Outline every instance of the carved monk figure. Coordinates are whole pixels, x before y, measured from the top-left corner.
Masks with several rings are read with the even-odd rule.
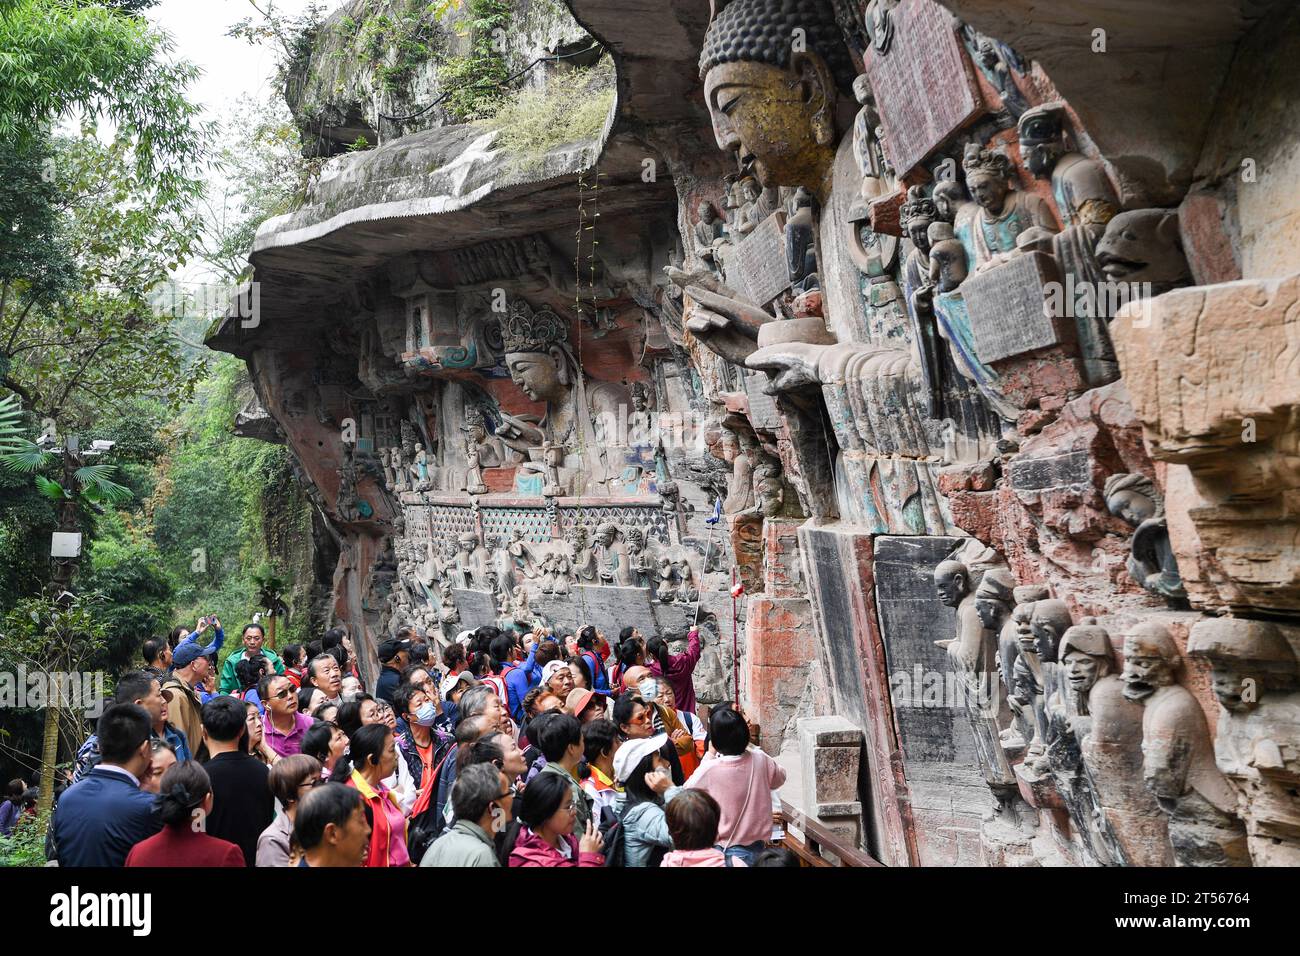
[[[998,615],[990,613],[979,614],[977,593],[971,589],[971,573],[964,563],[952,559],[939,562],[934,571],[935,588],[941,603],[956,610],[957,638],[935,641],[937,645],[946,649],[955,669],[961,676],[965,708],[971,721],[977,756],[982,774],[1001,805],[1010,799],[1015,790],[1015,778],[998,738],[996,725],[997,695],[991,701],[987,684],[994,679],[997,632],[988,625]],[[993,568],[985,572],[981,580],[993,576],[985,593],[985,601],[1002,601],[1011,597],[1012,580],[1004,568]]]
[[[1250,866],[1245,828],[1236,815],[1237,798],[1216,764],[1205,714],[1191,692],[1176,682],[1181,663],[1180,655],[1166,627],[1156,622],[1147,622],[1134,627],[1125,639],[1124,695],[1131,701],[1143,703],[1143,778],[1169,819],[1168,830],[1175,858],[1179,866]]]
[[[1033,735],[1034,724],[1032,706],[1037,693],[1037,683],[1022,650],[1019,640],[1021,630],[1032,645],[1030,624],[1034,602],[1048,597],[1047,587],[1040,585],[1021,585],[1013,589],[1015,606],[999,633],[998,663],[1010,710],[1014,717],[1012,725],[1000,735],[1004,748],[1011,752],[1022,751]]]
[[[974,202],[959,210],[954,230],[967,252],[967,265],[971,272],[1015,251],[1017,235],[1034,226],[1039,226],[1051,233],[1056,231],[1055,221],[1044,200],[1035,195],[1012,189],[1014,174],[1010,160],[1003,154],[982,148],[972,143],[967,146],[963,162],[967,185]]]
[[[1190,656],[1210,661],[1214,693],[1222,706],[1215,739],[1216,761],[1238,796],[1238,814],[1245,820],[1252,859],[1256,866],[1300,866],[1300,803],[1294,796],[1300,788],[1300,676],[1295,655],[1279,628],[1271,622],[1226,618],[1201,620],[1193,626],[1187,647]]]
[[[596,581],[600,575],[595,555],[589,543],[589,537],[586,527],[582,525],[575,525],[568,538],[572,556],[572,568],[579,582],[591,583]]]
[[[610,522],[605,522],[598,527],[594,541],[601,549],[600,576],[603,583],[624,587],[633,587],[631,567],[624,538],[617,526]]]
[[[1034,704],[1036,723],[1036,734],[1028,749],[1026,761],[1035,772],[1044,772],[1047,768],[1045,753],[1051,741],[1051,709],[1062,707],[1061,695],[1062,684],[1057,655],[1061,637],[1072,622],[1068,607],[1060,599],[1046,599],[1035,603],[1031,619],[1031,630],[1038,672],[1039,692]]]
[[[1049,753],[1060,792],[1089,852],[1101,865],[1117,865],[1123,863],[1123,853],[1111,830],[1099,798],[1083,768],[1080,741],[1087,737],[1091,726],[1090,693],[1098,681],[1113,674],[1115,670],[1114,651],[1106,630],[1089,618],[1067,629],[1061,639],[1059,651],[1067,698],[1067,706]]]
[[[754,506],[753,483],[753,458],[752,441],[727,430],[724,439],[725,444],[730,437],[730,444],[740,446],[732,461],[732,471],[723,508],[724,513],[730,515],[741,514]]]

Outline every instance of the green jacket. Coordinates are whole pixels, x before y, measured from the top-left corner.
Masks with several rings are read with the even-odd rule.
[[[592,812],[590,800],[582,789],[580,783],[567,771],[558,764],[547,762],[539,773],[555,773],[561,775],[570,783],[577,812],[573,831],[580,839],[585,833],[588,822],[592,819]]]
[[[240,686],[235,670],[238,661],[244,657],[246,650],[242,644],[227,657],[222,665],[219,686],[219,692],[223,694],[233,693],[239,690]],[[283,675],[285,670],[283,662],[273,650],[263,647],[261,653],[272,665],[276,674]]]
[[[467,821],[458,820],[430,846],[420,862],[420,867],[500,867],[492,840],[478,824]]]

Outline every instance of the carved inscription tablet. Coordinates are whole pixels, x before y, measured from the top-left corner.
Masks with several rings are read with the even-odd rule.
[[[958,40],[953,16],[932,0],[904,0],[891,14],[896,27],[894,41],[883,56],[873,49],[866,60],[866,70],[879,110],[886,154],[900,178],[913,170],[922,160],[983,108],[973,78],[969,73],[962,46]]]

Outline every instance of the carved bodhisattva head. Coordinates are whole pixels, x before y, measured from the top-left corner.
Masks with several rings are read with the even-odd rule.
[[[1010,160],[1003,154],[982,148],[975,144],[968,144],[963,161],[967,186],[974,201],[989,215],[996,218],[1002,215],[1011,187],[1013,172]]]
[[[572,385],[572,360],[567,347],[568,334],[567,325],[561,317],[546,308],[534,312],[524,303],[514,303],[508,317],[501,321],[506,363],[515,384],[533,401],[555,404],[566,399]]]
[[[847,87],[854,73],[830,4],[816,0],[731,0],[709,25],[700,59],[700,71],[719,149],[736,153],[741,170],[751,171],[765,187],[806,185],[824,202],[829,190],[829,176],[837,140],[836,103],[840,81]]]
[[[923,187],[913,186],[908,188],[907,199],[901,210],[901,216],[904,227],[913,244],[924,254],[929,252],[931,244],[928,234],[929,227],[937,219],[937,212],[934,201],[925,195]]]
[[[937,594],[941,602],[946,606],[956,608],[969,591],[969,571],[965,565],[958,561],[944,560],[936,566],[933,574]]]
[[[1180,655],[1167,629],[1159,623],[1147,622],[1136,626],[1126,637],[1124,647],[1125,666],[1122,676],[1125,683],[1124,696],[1131,701],[1141,701],[1155,692],[1158,688],[1176,683]]]

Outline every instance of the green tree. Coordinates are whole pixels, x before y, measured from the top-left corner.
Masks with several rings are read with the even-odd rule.
[[[129,0],[106,4],[55,0],[2,0],[0,8],[0,140],[11,145],[42,134],[53,121],[76,114],[90,119],[107,118],[132,147],[137,174],[154,182],[160,194],[171,202],[197,195],[196,162],[202,155],[203,129],[197,121],[199,108],[186,100],[185,91],[199,71],[190,63],[172,61],[172,40],[136,14],[151,3]],[[10,221],[2,208],[0,221]]]

